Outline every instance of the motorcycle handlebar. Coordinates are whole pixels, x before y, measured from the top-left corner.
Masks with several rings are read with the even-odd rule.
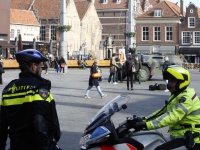
[[[116,130],[119,136],[124,136],[122,135],[126,133],[129,132],[129,130],[133,128],[135,123],[140,122],[143,120],[141,118],[136,116],[137,115],[133,115],[133,117],[127,117],[126,120],[119,124],[119,126]]]

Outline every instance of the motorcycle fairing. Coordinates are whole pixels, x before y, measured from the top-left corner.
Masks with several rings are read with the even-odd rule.
[[[127,143],[123,143],[123,144],[108,145],[101,145],[101,146],[90,149],[88,150],[137,150],[135,147]]]
[[[100,126],[102,123],[103,122],[107,121],[104,119],[109,118],[113,115],[113,114],[117,112],[121,109],[122,109],[122,106],[128,102],[130,98],[128,95],[119,95],[103,107],[91,120],[88,124],[88,125],[85,130],[85,133],[90,132],[90,130],[92,130],[98,126]]]

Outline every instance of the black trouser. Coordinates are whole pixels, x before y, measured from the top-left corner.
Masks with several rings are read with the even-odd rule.
[[[0,73],[0,84],[3,84],[2,75],[2,73]]]
[[[183,146],[185,146],[185,140],[182,138],[179,138],[172,140],[159,146],[156,148],[154,149],[157,150],[168,150],[177,148]],[[190,150],[200,150],[200,144],[198,143],[196,143],[193,148],[187,149]]]
[[[133,73],[132,72],[128,72],[127,75],[127,87],[129,90],[129,79],[131,83],[131,88],[133,88]]]
[[[122,83],[123,81],[122,68],[118,68],[117,70],[116,79],[118,82],[120,80]],[[119,77],[119,78],[118,79],[118,77]]]

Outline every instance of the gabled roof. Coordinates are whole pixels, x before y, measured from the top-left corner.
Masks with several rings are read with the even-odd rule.
[[[45,18],[59,18],[60,16],[60,0],[35,0],[35,2],[33,6],[35,7],[33,8],[38,10],[38,14],[37,14],[40,19]]]
[[[75,4],[77,10],[80,20],[82,20],[88,9],[91,3],[92,2],[86,1],[76,1]]]
[[[11,9],[17,9],[28,10],[28,9],[30,6],[32,2],[32,0],[11,0],[11,5],[10,3]]]
[[[10,9],[10,23],[18,24],[33,25],[39,25],[39,23],[36,18],[33,12],[32,11],[24,10],[14,9]]]
[[[43,18],[59,18],[60,12],[60,0],[35,0],[33,4],[33,8],[38,10],[38,14],[37,14],[40,19]],[[13,9],[17,9],[28,10],[31,5],[33,1],[34,0],[11,0],[11,8]],[[65,0],[67,1],[69,0]]]
[[[159,9],[161,9],[163,19],[164,18],[173,18],[180,17],[180,7],[174,3],[167,1],[163,1],[159,3],[152,8],[148,10],[148,11],[137,17],[138,18],[154,18],[154,10]]]

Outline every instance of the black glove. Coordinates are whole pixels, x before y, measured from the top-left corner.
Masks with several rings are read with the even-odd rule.
[[[141,122],[135,122],[137,123],[133,124],[133,128],[137,131],[144,130],[142,129],[147,129],[146,124],[147,123]]]

